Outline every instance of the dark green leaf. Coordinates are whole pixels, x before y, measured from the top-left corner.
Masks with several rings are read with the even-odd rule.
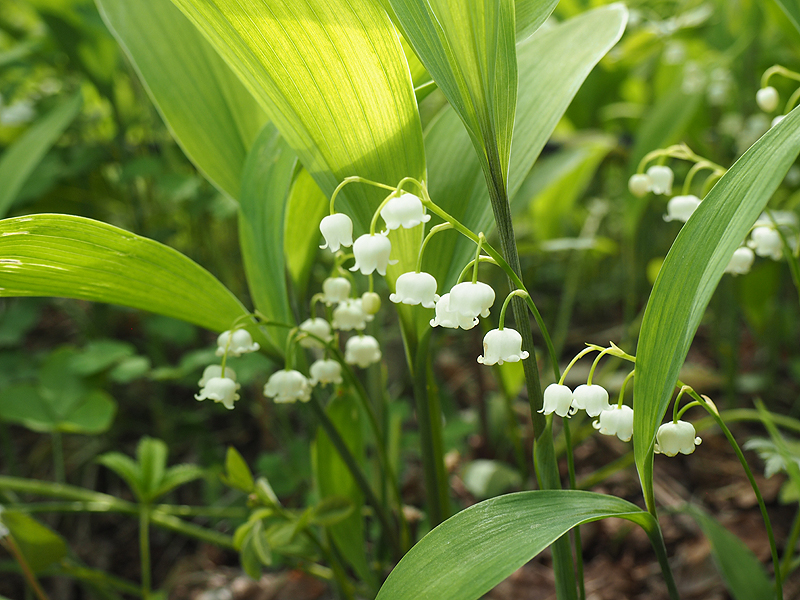
[[[230,446],[227,451],[225,466],[226,472],[222,478],[225,484],[240,490],[245,493],[249,494],[253,491],[255,486],[252,474],[247,464],[241,455],[234,447]]]
[[[167,463],[168,447],[164,441],[146,436],[140,439],[136,451],[137,462],[140,470],[140,477],[141,487],[145,495],[145,501],[152,501],[157,497],[157,493],[163,482]]]

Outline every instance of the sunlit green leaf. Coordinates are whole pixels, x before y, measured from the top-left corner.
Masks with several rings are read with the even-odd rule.
[[[64,101],[36,122],[0,156],[0,217],[5,216],[28,178],[42,159],[80,112],[82,105],[82,95],[78,93]]]
[[[318,252],[320,239],[319,224],[324,216],[328,214],[328,203],[325,196],[307,171],[303,169],[297,175],[289,195],[286,211],[284,237],[284,250],[286,265],[292,280],[295,290],[300,298],[305,297],[310,273]]]
[[[480,597],[572,528],[581,524],[609,517],[625,518],[651,531],[656,525],[652,516],[630,503],[617,497],[572,490],[545,490],[512,494],[487,500],[458,513],[433,530],[408,552],[391,573],[378,594],[378,600],[472,600]]]
[[[516,34],[516,39],[517,43],[523,41],[535,32],[548,18],[558,3],[558,0],[515,0]]]
[[[169,0],[97,0],[101,15],[135,67],[151,98],[183,150],[194,163],[214,184],[234,198],[238,198],[242,170],[248,150],[258,132],[266,121],[266,115],[240,81],[200,33]]]
[[[785,13],[788,18],[796,28],[800,31],[800,1],[796,0],[775,0]]]
[[[667,410],[680,370],[707,305],[734,251],[742,242],[800,152],[800,110],[796,109],[769,131],[740,158],[714,187],[681,230],[664,262],[654,285],[644,314],[637,350],[636,376],[634,380],[634,443],[636,462],[646,497],[652,496],[652,471],[655,434]]]
[[[243,306],[214,276],[182,254],[162,244],[101,222],[74,216],[45,214],[0,220],[0,296],[53,296],[74,298],[129,306],[184,320],[218,332],[228,329],[233,321],[247,312]]]

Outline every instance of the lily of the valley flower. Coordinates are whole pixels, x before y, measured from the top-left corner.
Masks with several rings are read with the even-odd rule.
[[[351,290],[351,285],[348,279],[341,277],[331,277],[324,280],[322,285],[323,293],[323,300],[327,306],[340,303],[349,298]]]
[[[240,397],[237,391],[240,386],[233,379],[225,377],[211,377],[204,385],[200,391],[195,397],[199,401],[207,399],[211,399],[218,403],[222,403],[227,409],[232,410],[234,406],[234,402]]]
[[[237,329],[232,332],[228,330],[221,333],[217,339],[217,345],[216,356],[224,356],[227,347],[228,354],[237,357],[245,353],[253,352],[259,350],[260,345],[253,341],[251,334],[246,329]]]
[[[348,247],[353,245],[352,233],[353,231],[353,225],[351,220],[346,214],[340,213],[325,216],[320,223],[320,230],[325,240],[325,244],[319,247],[322,249],[329,248],[333,253],[338,252],[341,246]]]
[[[510,328],[490,330],[484,337],[483,344],[484,354],[476,359],[480,364],[489,365],[497,364],[501,365],[505,362],[518,362],[529,357],[529,352],[522,350],[522,338],[519,332]]]
[[[652,182],[652,186],[651,191],[657,195],[672,195],[672,185],[674,178],[674,173],[668,166],[660,165],[654,165],[648,168],[647,173]]]
[[[431,216],[425,213],[420,198],[413,194],[404,191],[400,196],[392,198],[388,201],[380,211],[380,215],[384,220],[388,230],[393,230],[402,227],[408,229],[429,221]]]
[[[593,427],[599,431],[602,435],[615,435],[622,441],[629,442],[633,434],[633,411],[629,406],[625,405],[620,406],[614,405],[600,413],[599,419],[593,422]]]
[[[381,298],[377,293],[368,291],[363,293],[361,297],[362,307],[365,313],[371,316],[376,314],[379,312],[381,305]]]
[[[310,368],[310,383],[312,386],[317,384],[324,385],[331,383],[340,385],[343,381],[341,373],[341,365],[336,360],[330,359],[321,359],[314,362]]]
[[[201,378],[198,382],[198,386],[203,387],[206,385],[211,378],[215,378],[223,377],[222,372],[222,367],[219,365],[209,365],[204,370]],[[236,375],[233,369],[226,367],[224,377],[229,378],[236,382]]]
[[[345,348],[345,363],[357,365],[363,369],[374,363],[380,361],[382,355],[378,341],[374,337],[367,335],[362,336],[354,336],[347,340]]]
[[[456,285],[451,289],[450,293],[449,310],[464,316],[475,317],[480,316],[485,318],[489,316],[491,307],[495,300],[495,293],[492,287],[482,282],[463,282]]]
[[[266,397],[273,398],[276,403],[288,403],[297,401],[308,402],[310,398],[312,387],[307,378],[301,372],[294,370],[289,370],[283,369],[272,374],[264,388],[263,392]]]
[[[747,274],[750,270],[754,261],[755,256],[753,250],[748,247],[744,246],[738,248],[735,250],[729,263],[724,272],[736,275]]]
[[[340,303],[333,312],[333,317],[332,324],[333,328],[341,331],[362,330],[366,327],[367,322],[372,321],[374,317],[366,312],[363,307],[363,302],[361,298],[348,299]]]
[[[471,329],[478,323],[478,319],[474,316],[466,315],[462,315],[450,309],[450,292],[441,296],[435,306],[435,318],[430,321],[431,327],[439,326],[449,328],[461,328],[465,330]]]
[[[702,442],[701,438],[695,436],[696,432],[694,427],[691,423],[680,420],[676,422],[669,422],[661,425],[658,430],[656,437],[655,452],[671,457],[681,453],[688,455],[694,452],[696,446]]]
[[[426,308],[434,308],[436,303],[441,298],[436,294],[437,284],[436,279],[428,273],[422,272],[408,272],[400,275],[396,282],[396,292],[390,295],[389,300],[394,303],[401,303],[409,305],[421,305]]]
[[[653,181],[649,175],[641,173],[637,173],[630,177],[628,183],[628,188],[633,195],[637,197],[643,197],[653,189]]]
[[[559,416],[564,417],[568,415],[573,401],[573,393],[570,388],[564,385],[553,383],[545,389],[543,397],[543,407],[539,412],[548,415],[554,412]]]
[[[751,239],[747,245],[754,250],[756,255],[763,257],[769,257],[775,260],[779,260],[782,256],[782,242],[779,233],[773,228],[769,226],[756,226],[751,233]]]
[[[300,324],[299,328],[301,332],[312,334],[317,337],[301,334],[298,338],[300,345],[305,348],[323,348],[326,343],[330,342],[333,338],[330,325],[324,318],[310,318]],[[321,341],[315,338],[321,338],[324,342]]]
[[[577,387],[573,392],[573,408],[578,409],[584,409],[589,416],[594,417],[599,415],[605,410],[609,409],[608,399],[609,397],[608,392],[601,386],[594,384],[591,385],[585,384]]]
[[[364,234],[357,239],[353,245],[353,251],[355,259],[355,265],[349,270],[354,271],[360,270],[363,275],[368,275],[377,270],[380,275],[385,276],[387,266],[398,261],[390,261],[391,246],[391,242],[385,235],[379,234]]]
[[[766,113],[770,113],[777,109],[779,102],[779,95],[776,89],[771,86],[767,86],[758,90],[756,96],[756,101],[759,107]]]
[[[687,222],[695,210],[699,207],[701,201],[696,195],[683,195],[681,196],[676,196],[670,199],[667,205],[667,214],[663,217],[666,222],[675,221]]]

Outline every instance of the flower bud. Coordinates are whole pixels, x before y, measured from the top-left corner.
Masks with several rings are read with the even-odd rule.
[[[779,260],[782,256],[782,241],[778,232],[773,228],[769,226],[756,226],[751,233],[751,239],[747,245],[754,250],[756,255],[763,257],[769,257],[775,260]]]
[[[573,393],[573,407],[576,409],[584,409],[589,416],[594,417],[599,415],[605,410],[610,408],[608,401],[609,396],[607,391],[602,386],[585,384],[577,387]]]
[[[283,369],[272,374],[264,388],[263,392],[266,397],[273,398],[276,403],[288,403],[298,401],[306,402],[310,400],[312,386],[306,377],[300,371]]]
[[[628,188],[633,195],[637,197],[643,197],[652,190],[653,182],[649,175],[638,173],[631,176],[628,182]]]
[[[326,343],[329,343],[333,338],[330,325],[325,319],[319,318],[311,318],[300,324],[299,329],[301,332],[297,338],[301,347],[306,348],[324,348]],[[316,338],[320,338],[325,341],[323,342]]]
[[[630,441],[633,433],[633,410],[629,407],[625,405],[620,406],[614,405],[600,413],[599,419],[593,422],[593,427],[598,430],[603,435],[616,435],[621,441],[626,442]]]
[[[663,216],[665,222],[676,221],[687,222],[690,217],[700,204],[701,200],[696,195],[686,195],[684,196],[676,196],[670,199],[667,205],[667,214]]]
[[[554,412],[559,416],[564,417],[568,415],[573,401],[573,393],[567,386],[555,383],[552,383],[545,389],[543,397],[543,407],[539,412],[549,415]]]
[[[335,214],[324,217],[320,224],[320,230],[325,240],[325,244],[319,247],[322,249],[328,248],[334,253],[338,251],[341,246],[348,247],[353,244],[352,236],[353,226],[351,219],[346,215],[342,213],[335,213]]]
[[[758,90],[756,96],[756,102],[761,110],[767,113],[771,113],[777,109],[780,99],[777,91],[773,86],[768,86]]]
[[[516,362],[528,358],[529,354],[527,351],[522,351],[522,338],[519,332],[510,328],[490,330],[485,336],[483,342],[484,355],[477,357],[477,362],[488,366],[496,364],[502,365],[505,362]]]
[[[693,453],[696,446],[702,442],[701,438],[695,436],[695,429],[692,424],[681,420],[675,422],[669,422],[661,425],[658,430],[656,437],[655,452],[669,456],[674,456],[680,453],[687,455]]]
[[[349,270],[354,271],[360,270],[363,275],[368,275],[376,271],[382,276],[386,276],[386,269],[389,264],[396,264],[397,261],[390,261],[391,243],[389,239],[383,235],[376,235],[364,234],[357,239],[353,245],[353,251],[355,259],[355,265]]]
[[[736,275],[747,274],[751,268],[755,258],[753,250],[748,247],[740,247],[735,250],[731,259],[724,272]]]
[[[379,213],[386,223],[387,230],[393,230],[402,227],[408,229],[429,221],[431,217],[424,212],[424,208],[420,198],[413,194],[405,192],[400,195],[389,200]]]
[[[195,397],[199,401],[206,399],[211,399],[218,403],[222,403],[227,409],[232,410],[235,402],[240,396],[236,393],[240,386],[232,379],[225,377],[212,377],[206,383]]]
[[[651,191],[657,195],[672,195],[672,185],[674,178],[673,172],[668,166],[660,165],[654,165],[648,168],[647,173],[652,182],[652,186]]]
[[[341,365],[336,360],[330,359],[321,359],[314,362],[310,368],[310,384],[313,386],[318,384],[323,385],[330,383],[337,384],[341,384],[343,381],[341,373]]]
[[[230,331],[225,331],[218,336],[217,343],[218,347],[216,351],[216,356],[224,356],[227,347],[228,354],[237,357],[245,353],[253,352],[259,350],[260,344],[253,342],[251,334],[246,329],[238,329],[232,332]]]
[[[400,274],[396,282],[396,293],[391,294],[389,298],[392,303],[401,303],[409,305],[421,305],[426,308],[434,308],[436,302],[441,298],[436,293],[437,283],[434,277],[428,273],[422,272],[418,273],[414,272]]]
[[[375,338],[368,335],[362,336],[354,336],[347,340],[345,348],[345,363],[358,365],[361,368],[365,368],[372,364],[381,360],[382,355],[379,344]]]
[[[355,299],[348,299],[338,305],[334,310],[332,324],[333,328],[341,331],[362,330],[366,327],[366,323],[373,320],[373,316],[367,313],[363,307],[363,301],[360,297]]]
[[[349,298],[351,290],[351,285],[348,279],[341,277],[334,277],[332,278],[326,278],[323,282],[323,300],[327,306],[340,303]]]
[[[365,313],[371,316],[376,314],[379,312],[381,305],[381,298],[376,292],[366,292],[361,296],[362,306]]]

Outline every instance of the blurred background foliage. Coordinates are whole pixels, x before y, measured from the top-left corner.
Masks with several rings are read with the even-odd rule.
[[[625,37],[589,77],[512,203],[525,280],[552,332],[561,357],[568,358],[587,341],[604,344],[610,339],[631,350],[652,281],[680,226],[664,222],[665,197],[632,198],[626,181],[646,152],[681,141],[717,164],[729,166],[771,126],[754,101],[762,72],[775,63],[799,69],[800,35],[773,0],[647,0],[630,2],[631,18]],[[228,445],[236,446],[257,474],[266,476],[285,505],[302,506],[313,501],[309,442],[316,434],[295,411],[276,408],[259,393],[273,367],[261,354],[229,360],[244,388],[235,412],[192,399],[200,373],[213,357],[212,334],[182,322],[117,307],[68,300],[19,298],[0,300],[0,474],[63,481],[125,496],[123,484],[95,463],[96,456],[113,449],[132,454],[140,437],[150,434],[167,442],[173,459],[206,467],[208,476],[177,491],[181,502],[225,505],[244,501],[218,481]],[[91,0],[5,0],[0,3],[0,161],[35,128],[53,138],[11,199],[4,217],[46,212],[70,213],[104,221],[170,245],[205,266],[248,305],[237,234],[235,201],[218,191],[199,174],[176,144]],[[800,418],[800,321],[796,294],[786,263],[759,258],[750,274],[721,281],[681,378],[712,395],[726,408],[749,407],[757,395],[775,412]],[[518,364],[500,368],[499,387],[473,360],[482,332],[438,335],[436,367],[446,413],[445,444],[465,502],[525,487],[530,475],[530,426]],[[368,388],[393,400],[390,426],[406,504],[421,506],[423,495],[409,380],[395,368],[403,349],[390,307],[372,326],[387,346],[388,366],[367,373]],[[92,520],[92,537],[83,518],[50,520],[75,545],[84,544],[114,520]],[[800,168],[794,166],[770,206],[797,212],[800,196]],[[606,2],[594,0],[561,0],[553,18],[563,20]],[[430,122],[446,101],[437,90],[420,102],[423,125]],[[110,565],[135,556],[135,549],[112,544]],[[314,269],[307,297],[318,290],[327,270]],[[777,77],[772,83],[786,99],[795,88]],[[605,382],[612,391],[622,380],[609,370]],[[500,290],[505,285],[498,272],[484,273]],[[673,164],[679,182],[690,165]],[[585,420],[576,437],[592,433]],[[156,570],[157,581],[168,575],[165,565]],[[168,546],[168,535],[153,540]]]

